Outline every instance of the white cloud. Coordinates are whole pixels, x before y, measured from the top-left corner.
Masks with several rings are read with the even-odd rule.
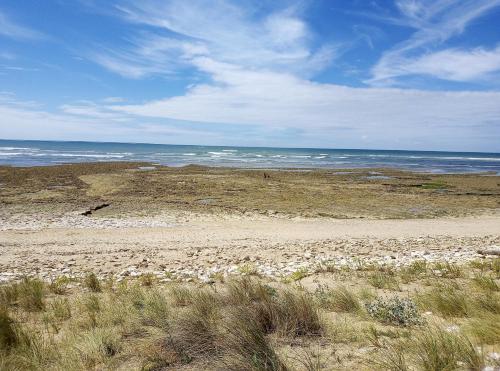
[[[0,11],[0,35],[16,39],[40,39],[45,38],[45,35],[40,32],[24,26],[19,25],[9,18],[7,15]]]
[[[392,85],[398,82],[398,78],[409,75],[424,74],[460,81],[468,81],[472,75],[476,78],[484,78],[486,74],[492,71],[491,67],[485,68],[485,65],[490,65],[494,51],[489,53],[479,48],[471,51],[459,51],[447,50],[430,53],[429,50],[434,50],[452,37],[461,34],[470,23],[500,5],[500,0],[397,0],[396,4],[401,12],[401,18],[385,18],[386,21],[413,28],[416,30],[410,38],[385,52],[372,70],[372,78],[365,82],[374,85]],[[459,64],[467,59],[479,63],[469,65],[470,73],[463,73],[463,66],[452,67],[453,59],[447,63],[446,71],[439,71],[425,66],[434,59],[442,60],[445,55],[451,58],[458,58]]]
[[[169,36],[147,33],[131,39],[126,50],[110,50],[103,52],[91,53],[90,59],[103,66],[126,77],[140,78],[153,74],[168,74],[185,66],[189,67],[192,58],[198,56],[210,57],[226,63],[232,63],[253,68],[264,68],[289,71],[305,75],[309,75],[323,69],[335,57],[336,46],[327,44],[313,47],[314,36],[308,26],[297,14],[300,8],[297,1],[294,6],[278,10],[265,17],[255,17],[257,9],[241,2],[197,0],[188,1],[178,0],[157,1],[152,0],[137,2],[126,1],[117,7],[120,15],[130,21],[170,31],[173,35]]]
[[[108,107],[119,112],[145,117],[165,118],[209,123],[219,123],[262,126],[271,129],[294,129],[307,132],[294,138],[298,142],[312,136],[318,143],[328,138],[334,146],[350,145],[355,147],[362,137],[370,138],[366,145],[376,147],[411,147],[413,139],[418,138],[427,143],[440,142],[443,147],[450,141],[454,141],[457,149],[480,134],[487,132],[500,132],[500,92],[438,92],[384,88],[352,88],[336,85],[314,83],[291,75],[272,72],[252,71],[233,65],[224,64],[204,58],[195,61],[199,68],[212,76],[214,84],[203,84],[192,87],[185,95],[154,101],[140,105],[113,105]]]
[[[438,52],[426,54],[411,61],[407,64],[400,66],[401,69],[400,74],[416,74],[429,75],[443,79],[457,81],[476,81],[487,78],[492,74],[496,72],[500,72],[500,46],[496,48],[489,50],[482,48],[477,48],[469,50],[451,49],[446,49]]]

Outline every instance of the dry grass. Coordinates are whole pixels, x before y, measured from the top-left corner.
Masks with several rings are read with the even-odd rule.
[[[330,310],[337,312],[352,312],[354,313],[360,311],[362,307],[360,302],[355,293],[343,286],[332,289],[326,288],[328,287],[319,286],[315,293],[321,307]]]
[[[458,285],[453,284],[447,283],[441,283],[427,290],[427,292],[417,296],[417,299],[422,308],[431,311],[436,312],[445,317],[467,317],[470,313],[470,301],[464,289]]]
[[[51,288],[55,284],[29,279],[0,287],[0,369],[39,370],[137,369],[276,370],[365,369],[402,370],[426,370],[481,369],[485,366],[500,367],[488,354],[500,351],[500,325],[498,295],[489,280],[477,279],[478,275],[492,277],[495,273],[493,263],[472,268],[460,267],[460,278],[440,277],[430,273],[428,267],[416,266],[391,273],[394,279],[403,281],[402,275],[423,276],[431,275],[432,286],[412,291],[388,292],[386,288],[373,288],[361,295],[360,286],[366,291],[370,278],[359,272],[343,272],[343,284],[331,289],[324,285],[314,291],[306,287],[297,288],[278,282],[270,282],[248,276],[209,286],[152,283],[147,285],[140,279],[101,286],[101,292],[95,292],[84,286],[67,286],[62,290]],[[363,309],[375,301],[374,295],[381,297],[377,312]],[[412,304],[411,299],[419,303],[420,311]],[[424,311],[432,311],[431,317],[422,315]],[[411,281],[414,290],[419,281]]]
[[[101,292],[102,290],[101,284],[98,278],[95,274],[95,273],[92,272],[87,274],[84,280],[84,286],[93,292]]]

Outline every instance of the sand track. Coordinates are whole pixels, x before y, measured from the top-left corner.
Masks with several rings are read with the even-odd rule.
[[[294,264],[298,267],[305,263],[327,259],[353,258],[406,260],[411,258],[428,257],[447,260],[473,259],[477,249],[500,244],[500,216],[483,216],[477,217],[399,220],[348,220],[314,219],[238,218],[232,219],[208,218],[179,223],[170,227],[114,228],[103,229],[87,228],[60,228],[36,230],[22,230],[0,231],[0,272],[5,273],[38,273],[44,275],[55,273],[69,274],[95,270],[104,275],[117,275],[128,269],[140,271],[184,270],[193,271],[247,264],[259,264],[266,267],[282,264]]]

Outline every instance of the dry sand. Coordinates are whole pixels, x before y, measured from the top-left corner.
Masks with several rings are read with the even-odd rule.
[[[500,215],[454,218],[397,220],[336,219],[289,219],[266,217],[201,216],[193,214],[190,219],[184,212],[182,220],[175,216],[164,216],[172,225],[168,227],[127,227],[100,225],[99,218],[92,218],[93,224],[84,228],[46,228],[38,230],[10,230],[0,231],[0,271],[5,279],[14,275],[36,273],[46,277],[59,274],[78,274],[92,269],[104,276],[112,276],[155,272],[159,275],[168,272],[185,276],[205,278],[218,271],[226,272],[232,268],[234,272],[247,264],[264,274],[271,275],[287,274],[304,267],[309,268],[316,264],[330,262],[354,261],[359,259],[394,262],[404,264],[414,259],[463,261],[477,258],[476,250],[500,244]]]

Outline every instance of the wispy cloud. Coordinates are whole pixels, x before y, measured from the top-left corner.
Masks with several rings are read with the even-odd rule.
[[[30,40],[43,39],[47,37],[44,34],[40,32],[25,26],[23,26],[17,23],[0,10],[0,35],[16,39],[26,39]]]
[[[400,12],[400,17],[379,16],[378,19],[403,26],[414,28],[415,32],[409,39],[397,45],[384,53],[372,70],[372,78],[366,82],[373,85],[390,85],[398,82],[399,77],[416,74],[424,74],[446,79],[450,78],[459,81],[468,81],[471,77],[481,78],[499,67],[492,67],[492,56],[497,50],[490,52],[479,49],[474,49],[470,51],[458,50],[439,50],[443,43],[453,37],[462,33],[471,22],[484,15],[494,8],[500,5],[500,0],[397,0],[396,4]],[[452,63],[447,63],[446,71],[426,67],[429,61],[440,59],[446,55],[452,58],[459,57],[459,62],[454,71]],[[467,59],[478,63],[469,65],[469,73],[463,73],[463,66],[460,62]],[[435,50],[434,54],[428,51]]]
[[[124,50],[93,53],[89,58],[113,71],[132,78],[139,78],[153,74],[167,74],[183,65],[188,67],[194,57],[204,56],[216,59],[222,62],[231,63],[254,68],[277,69],[291,71],[305,75],[309,75],[322,69],[329,64],[335,55],[336,47],[331,44],[315,45],[315,38],[308,26],[297,14],[301,7],[298,1],[292,6],[276,10],[263,17],[256,17],[257,8],[241,2],[196,0],[191,1],[173,0],[163,1],[148,0],[140,2],[123,1],[116,7],[118,15],[131,22],[154,27],[159,31],[163,29],[163,34],[143,33],[129,40],[129,45]]]

